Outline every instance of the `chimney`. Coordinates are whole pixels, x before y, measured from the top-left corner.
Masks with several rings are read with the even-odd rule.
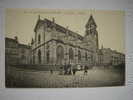
[[[40,15],[38,15],[38,20],[40,20]]]
[[[55,30],[56,29],[55,26],[56,26],[55,22],[55,18],[53,16],[52,21],[52,29]]]
[[[101,49],[103,49],[103,45],[102,43]]]
[[[53,16],[52,20],[54,24],[55,22],[55,18]]]
[[[69,26],[67,26],[66,29],[66,35],[68,35],[68,30]]]
[[[32,46],[34,43],[34,41],[32,37],[31,44]]]
[[[18,37],[16,36],[14,38],[18,43]]]

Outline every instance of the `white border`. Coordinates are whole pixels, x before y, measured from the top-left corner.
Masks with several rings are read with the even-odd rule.
[[[133,48],[133,44],[132,46],[133,40],[133,3],[128,4],[127,0],[54,0],[53,2],[49,0],[1,0],[0,3],[0,88],[1,86],[0,93],[0,100],[82,100],[128,100],[132,100],[133,96],[133,84],[129,82],[129,80],[133,80],[131,77],[133,77],[133,66],[132,68],[133,62],[128,57],[127,55],[126,60],[127,61],[126,68],[126,74],[127,72],[126,79],[126,86],[122,87],[110,87],[90,88],[79,88],[53,89],[8,89],[4,88],[5,75],[4,58],[4,52],[5,54],[4,45],[5,47],[4,40],[4,8],[60,8],[73,9],[71,8],[78,9],[94,9],[115,10],[125,10],[126,12],[125,28],[126,34],[126,54],[132,54]]]

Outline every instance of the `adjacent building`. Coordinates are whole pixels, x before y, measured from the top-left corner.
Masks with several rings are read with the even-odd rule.
[[[31,47],[27,45],[21,44],[20,43],[18,47],[19,51],[19,61],[20,59],[19,63],[22,64],[29,64],[30,62],[30,57]]]
[[[16,35],[14,39],[6,37],[5,40],[5,63],[8,64],[14,64],[12,65],[17,64],[30,64],[30,53],[31,47],[27,45],[24,44],[20,44],[18,41],[18,37],[17,39]]]
[[[19,55],[18,44],[18,40],[16,36],[15,39],[7,38],[6,36],[5,41],[5,63],[8,64],[18,64],[19,62]]]
[[[112,65],[114,65],[125,64],[125,55],[121,53],[116,51],[117,50],[113,50],[112,53],[112,58],[111,62],[112,60]]]
[[[116,65],[123,64],[125,63],[125,55],[124,54],[119,52],[115,50],[113,50],[109,48],[103,48],[103,45],[102,48],[98,50],[98,54],[97,52],[98,56],[98,60],[97,65],[99,65],[104,66],[102,65],[107,66],[114,65],[112,66]]]

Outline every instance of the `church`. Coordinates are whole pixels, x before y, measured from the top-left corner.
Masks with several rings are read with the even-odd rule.
[[[58,24],[56,24],[56,20],[54,17],[52,20],[46,19],[47,18],[41,19],[39,15],[38,18],[38,19],[34,29],[34,37],[31,42],[32,50],[31,60],[32,64],[47,65],[57,65],[72,64],[76,64],[92,66],[95,65],[98,60],[97,54],[97,50],[99,49],[97,26],[94,19],[92,15],[90,15],[90,19],[89,17],[85,24],[85,34],[86,35],[82,36],[78,33],[74,32],[66,27],[64,27]]]

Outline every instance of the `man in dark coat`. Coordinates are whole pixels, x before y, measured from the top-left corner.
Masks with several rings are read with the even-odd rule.
[[[67,73],[67,65],[65,63],[64,68],[64,75],[68,74]]]
[[[88,68],[85,64],[84,69],[84,75],[87,75],[88,71]]]
[[[68,75],[69,75],[73,74],[71,72],[71,64],[69,64],[68,67]]]
[[[73,65],[72,67],[73,75],[75,75],[77,70],[77,65]]]

